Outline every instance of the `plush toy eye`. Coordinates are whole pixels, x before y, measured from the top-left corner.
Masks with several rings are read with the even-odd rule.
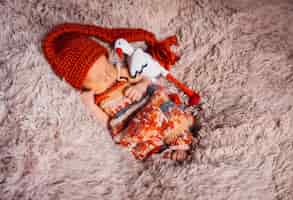
[[[148,66],[147,62],[146,64],[142,65],[142,70],[146,67]]]
[[[143,65],[142,64],[140,71],[136,70],[135,72],[131,72],[131,78],[136,78],[137,74],[139,74],[143,73],[144,68],[145,68],[149,65],[147,63]],[[134,75],[132,74],[135,73]]]

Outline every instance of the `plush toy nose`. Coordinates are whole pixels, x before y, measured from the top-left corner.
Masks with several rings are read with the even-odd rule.
[[[124,55],[122,49],[120,48],[116,48],[116,53],[118,54],[119,58],[123,60],[124,59]]]

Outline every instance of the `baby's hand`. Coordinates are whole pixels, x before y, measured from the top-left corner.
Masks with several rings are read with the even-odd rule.
[[[151,84],[151,80],[150,80],[147,78],[143,78],[141,81],[132,86],[131,86],[125,90],[125,94],[124,95],[134,101],[140,100],[146,91],[149,84]]]
[[[145,90],[142,86],[143,85],[137,84],[133,86],[131,86],[125,90],[125,94],[124,95],[129,98],[133,101],[137,101],[141,99],[143,95]]]

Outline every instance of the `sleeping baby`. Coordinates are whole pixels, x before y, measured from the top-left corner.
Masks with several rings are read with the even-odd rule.
[[[43,41],[43,49],[45,57],[52,67],[53,71],[77,90],[81,91],[81,98],[83,102],[100,123],[107,127],[114,142],[124,148],[128,149],[135,158],[139,160],[144,160],[148,158],[153,154],[161,154],[163,158],[180,161],[187,159],[192,144],[197,142],[191,131],[194,128],[195,120],[191,113],[187,112],[182,104],[163,86],[158,82],[155,83],[146,77],[137,75],[135,78],[129,75],[129,71],[126,67],[118,68],[113,65],[109,60],[109,54],[107,49],[94,39],[98,39],[109,44],[113,44],[118,38],[125,38],[128,42],[145,41],[152,56],[166,66],[174,64],[177,58],[170,49],[168,42],[163,43],[157,41],[155,35],[143,29],[116,28],[116,29],[99,27],[94,25],[85,25],[73,23],[66,23],[55,26],[46,36]]]

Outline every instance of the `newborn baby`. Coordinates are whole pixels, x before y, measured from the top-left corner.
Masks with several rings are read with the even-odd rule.
[[[123,147],[127,148],[137,160],[144,160],[155,153],[162,153],[163,158],[182,161],[186,159],[191,146],[192,142],[196,141],[191,134],[190,130],[194,124],[194,119],[192,115],[184,110],[182,106],[175,104],[169,96],[168,92],[164,87],[159,84],[153,84],[149,79],[139,76],[134,79],[131,78],[126,67],[121,69],[121,73],[118,73],[117,68],[107,60],[109,56],[107,49],[102,46],[96,41],[88,36],[93,36],[105,42],[112,44],[118,38],[124,38],[131,42],[145,40],[147,44],[153,47],[158,44],[153,34],[142,29],[109,29],[91,25],[86,25],[66,23],[56,26],[45,38],[43,42],[43,47],[44,53],[48,61],[57,75],[65,80],[75,88],[81,91],[81,99],[98,121],[109,128],[112,137],[115,142]],[[172,58],[167,58],[169,63]],[[165,46],[163,50],[167,51]]]

